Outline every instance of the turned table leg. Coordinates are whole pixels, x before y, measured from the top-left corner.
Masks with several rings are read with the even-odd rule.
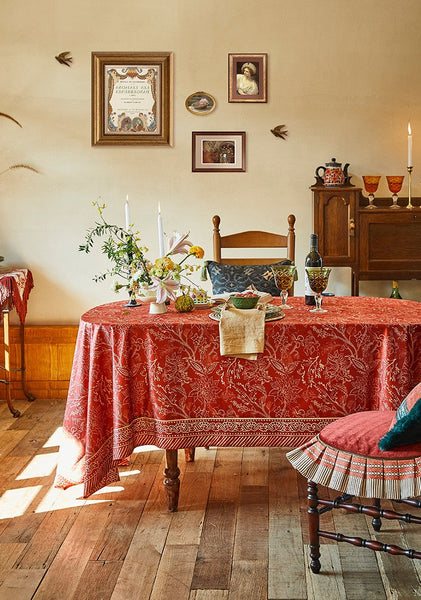
[[[12,396],[11,391],[11,379],[10,375],[11,371],[10,364],[10,339],[9,316],[9,310],[4,308],[3,312],[4,340],[4,367],[5,379],[0,381],[6,385],[6,394],[7,404],[10,411],[12,415],[16,418],[21,416],[21,412],[13,406]]]
[[[193,448],[186,448],[184,449],[185,455],[185,461],[188,462],[194,462],[195,458],[195,447],[191,447]]]
[[[178,467],[178,450],[166,450],[166,467],[164,471],[164,485],[166,490],[168,502],[168,508],[170,512],[176,512],[178,508],[179,491],[180,483],[179,477],[180,471]]]
[[[26,385],[26,375],[25,352],[25,328],[23,323],[21,323],[19,332],[20,334],[20,340],[21,362],[20,366],[21,376],[21,383],[22,389],[28,401],[35,401],[35,396],[27,390]]]

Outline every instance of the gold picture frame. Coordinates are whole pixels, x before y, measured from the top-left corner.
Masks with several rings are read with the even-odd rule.
[[[192,94],[188,96],[185,102],[185,105],[188,111],[196,115],[206,115],[212,113],[216,106],[216,101],[214,97],[210,94],[206,92],[200,91]]]
[[[92,145],[118,144],[159,145],[172,146],[173,126],[173,52],[92,52]]]

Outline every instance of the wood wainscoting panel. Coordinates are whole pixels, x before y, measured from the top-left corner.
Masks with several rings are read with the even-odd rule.
[[[25,335],[26,388],[35,398],[54,399],[66,399],[70,377],[78,329],[78,325],[59,325],[55,326],[25,326]],[[20,368],[20,351],[19,326],[11,326],[10,331],[10,357],[12,370]],[[12,397],[16,399],[25,399],[21,384],[21,371],[11,371],[11,387]],[[4,350],[3,336],[1,331],[0,350],[0,364],[3,364]],[[0,384],[0,399],[6,399],[6,388],[5,384]],[[4,377],[0,373],[0,378]]]

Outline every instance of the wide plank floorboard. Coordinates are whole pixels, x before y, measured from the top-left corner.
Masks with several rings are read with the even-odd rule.
[[[0,600],[245,600],[407,600],[421,597],[421,562],[321,539],[321,573],[315,576],[309,568],[309,559],[306,503],[307,483],[289,464],[282,448],[196,448],[196,462],[186,464],[183,452],[179,452],[181,486],[179,512],[169,514],[162,482],[166,453],[153,447],[136,448],[129,465],[121,469],[121,480],[83,500],[81,485],[58,491],[53,486],[65,401],[37,400],[33,402],[17,401],[22,418],[14,419],[0,405]],[[369,517],[334,510],[321,517],[322,528],[417,549],[421,549],[421,527],[415,525],[384,521],[381,533],[374,532]],[[401,512],[417,512],[398,504],[394,508]]]

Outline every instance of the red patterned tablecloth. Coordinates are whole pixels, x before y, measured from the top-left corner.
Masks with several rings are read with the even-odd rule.
[[[0,308],[7,307],[10,311],[14,306],[22,324],[25,322],[27,310],[27,304],[30,292],[34,286],[32,274],[30,270],[26,269],[15,269],[6,273],[0,273]]]
[[[138,446],[152,444],[164,449],[171,449],[201,446],[296,446],[308,440],[331,420],[357,411],[396,408],[410,389],[421,380],[421,303],[401,300],[355,297],[325,298],[324,305],[329,311],[322,315],[312,315],[301,297],[290,299],[295,309],[286,312],[285,319],[266,323],[264,353],[255,361],[220,356],[218,323],[209,318],[209,310],[198,310],[185,314],[177,313],[171,306],[165,315],[148,315],[148,305],[137,308],[125,308],[121,302],[100,306],[89,311],[81,318],[63,427],[64,433],[56,479],[58,488],[84,482],[84,497],[118,478],[118,464]]]

